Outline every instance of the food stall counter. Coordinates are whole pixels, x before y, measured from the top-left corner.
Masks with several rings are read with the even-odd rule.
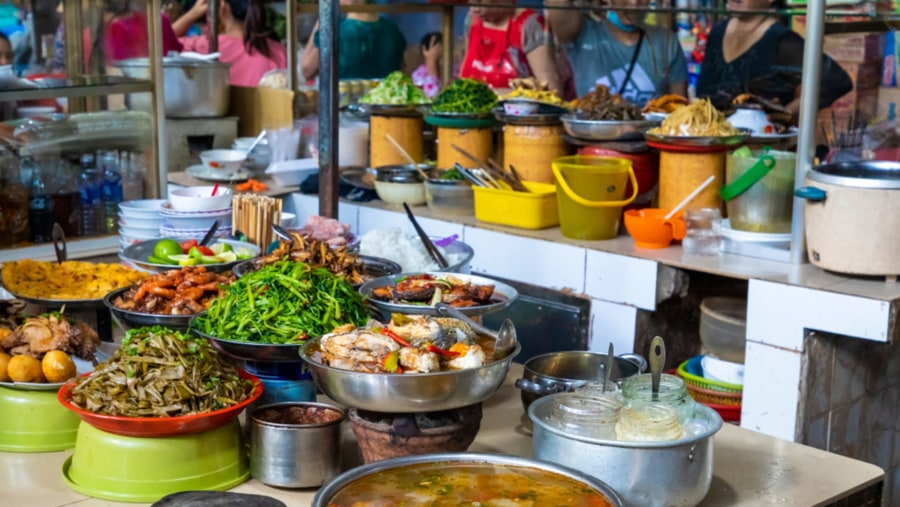
[[[811,506],[832,504],[843,499],[852,499],[853,505],[864,505],[864,500],[877,499],[884,475],[881,469],[873,465],[726,424],[715,437],[714,475],[710,491],[700,507],[776,504]],[[61,472],[62,464],[71,452],[21,454],[0,452],[0,484],[5,490],[3,505],[27,505],[33,507],[105,507],[131,505],[86,497],[69,489],[64,483]],[[523,366],[514,363],[505,382],[498,392],[484,404],[484,415],[479,433],[468,451],[532,456],[532,443],[527,419],[522,408],[519,390],[514,387],[515,379],[522,376]],[[230,491],[270,496],[296,507],[309,506],[315,493],[314,489],[292,490],[273,488],[252,479]],[[344,430],[345,457],[354,455],[356,444],[349,429]]]

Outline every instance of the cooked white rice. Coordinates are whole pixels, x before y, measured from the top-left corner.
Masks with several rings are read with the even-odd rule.
[[[438,269],[437,263],[430,257],[421,241],[417,236],[407,235],[399,228],[385,228],[370,231],[361,237],[359,249],[360,254],[388,259],[399,264],[404,272],[434,271]],[[462,254],[447,254],[445,249],[438,247],[451,266],[455,265],[462,260]]]

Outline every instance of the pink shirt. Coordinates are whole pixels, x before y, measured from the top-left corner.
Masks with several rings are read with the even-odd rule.
[[[230,64],[230,84],[237,86],[256,87],[265,73],[269,71],[286,68],[286,51],[284,45],[271,40],[267,40],[270,54],[268,58],[255,51],[249,54],[241,38],[220,33],[218,41],[221,62]],[[200,36],[184,37],[179,39],[184,47],[184,51],[192,51],[203,54],[209,54],[208,40],[204,34]]]

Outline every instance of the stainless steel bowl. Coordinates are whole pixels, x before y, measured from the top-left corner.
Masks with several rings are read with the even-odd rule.
[[[307,341],[300,350],[299,355],[309,366],[317,386],[329,397],[341,404],[369,411],[393,413],[410,413],[449,410],[471,405],[488,399],[504,382],[513,358],[521,351],[521,345],[517,343],[513,352],[506,357],[478,368],[430,373],[412,374],[388,374],[357,372],[323,365],[311,356],[313,348],[318,347],[318,337]]]
[[[208,335],[192,328],[191,332],[208,340],[211,346],[221,353],[236,359],[275,362],[296,362],[300,350],[303,344],[282,344],[260,343],[229,340]]]
[[[458,240],[454,240],[445,246],[441,246],[446,257],[453,256],[459,259],[443,271],[447,272],[466,274],[471,273],[471,261],[475,254],[474,250],[467,244]],[[445,238],[438,236],[428,236],[436,245]],[[391,252],[379,252],[379,258],[385,258],[394,261],[387,256]],[[356,251],[359,251],[359,243],[357,243]]]
[[[722,428],[722,419],[713,409],[697,404],[695,418],[707,421],[707,431],[677,440],[660,442],[629,442],[605,440],[572,435],[549,424],[554,395],[541,398],[530,405],[528,415],[533,423],[533,440],[534,454],[537,459],[571,467],[603,480],[619,493],[629,506],[663,507],[674,506],[694,506],[701,502],[708,492],[711,484],[713,463],[713,436]]]
[[[400,266],[396,263],[387,259],[368,256],[359,256],[360,261],[363,263],[363,274],[370,279],[374,279],[385,276],[398,274],[402,271]],[[233,274],[239,279],[249,273],[257,270],[261,267],[259,259],[250,259],[236,265],[233,270]],[[363,283],[358,284],[352,284],[354,288],[359,288]]]
[[[183,331],[187,331],[189,326],[190,321],[193,315],[169,315],[144,313],[120,308],[114,305],[114,300],[134,286],[130,286],[115,290],[109,293],[103,298],[103,302],[112,315],[114,320],[124,329],[130,329],[136,327],[160,325],[174,330]]]
[[[602,141],[639,140],[643,139],[646,130],[659,125],[659,121],[650,120],[620,121],[593,120],[580,118],[573,114],[567,114],[560,118],[567,133],[574,138],[595,141]]]
[[[608,485],[599,479],[570,468],[531,459],[521,457],[480,453],[442,453],[408,456],[378,461],[352,469],[335,478],[320,489],[313,499],[311,507],[328,507],[335,496],[344,488],[356,481],[382,471],[418,464],[439,463],[451,467],[455,464],[462,466],[477,464],[489,464],[499,467],[533,468],[564,476],[600,492],[605,495],[613,507],[623,507],[624,503],[618,494]]]
[[[644,134],[647,140],[655,143],[673,146],[692,148],[700,147],[700,148],[721,146],[722,147],[738,146],[746,142],[751,137],[751,131],[747,129],[737,129],[740,133],[735,135],[725,136],[676,136],[664,135],[647,132]]]
[[[468,316],[482,315],[496,312],[504,309],[514,302],[518,297],[518,291],[512,286],[497,280],[481,276],[442,272],[425,272],[435,277],[450,276],[475,285],[494,285],[494,291],[491,303],[484,305],[465,307],[458,307],[455,309]],[[414,304],[399,303],[378,300],[373,297],[374,290],[380,287],[397,285],[401,279],[411,275],[413,273],[402,273],[396,275],[384,276],[365,283],[359,289],[360,294],[367,298],[367,302],[381,311],[389,313],[395,313],[440,316],[435,306]]]

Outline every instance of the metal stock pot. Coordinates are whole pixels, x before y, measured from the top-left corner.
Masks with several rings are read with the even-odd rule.
[[[900,162],[861,161],[827,164],[810,169],[806,177],[806,186],[796,190],[794,194],[806,200],[804,207],[805,226],[808,254],[811,262],[820,268],[846,274],[893,276],[900,275],[900,213]]]
[[[182,118],[221,117],[227,113],[229,105],[229,66],[221,62],[175,56],[163,58],[163,75],[162,79],[164,92],[166,117]],[[121,69],[125,76],[138,79],[150,79],[149,58],[134,58],[117,62],[116,66]],[[126,104],[130,109],[141,110],[150,110],[152,98],[150,93],[139,93],[126,95]]]

